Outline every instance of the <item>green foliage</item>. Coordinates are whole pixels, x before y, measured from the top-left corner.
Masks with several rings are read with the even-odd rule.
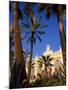
[[[64,77],[65,76],[60,75],[60,77],[56,76],[52,76],[51,78],[46,78],[46,77],[39,79],[38,79],[34,82],[30,84],[30,87],[39,87],[52,86],[59,86],[66,85],[66,81]]]
[[[57,13],[60,13],[62,15],[66,15],[66,5],[62,5],[54,4],[46,4],[48,5],[44,4],[40,4],[39,7],[39,12],[44,11],[46,11],[46,17],[49,19],[51,15],[52,13],[53,15],[53,13],[57,15]]]
[[[26,5],[24,11],[24,15],[25,17],[23,18],[26,18],[26,22],[22,20],[22,23],[23,27],[27,29],[28,27],[29,29],[29,31],[25,31],[24,35],[25,33],[25,35],[22,40],[27,39],[28,37],[27,43],[31,42],[29,43],[33,42],[31,43],[35,44],[37,38],[40,42],[42,41],[40,36],[44,35],[45,33],[44,29],[42,32],[41,28],[42,29],[48,26],[49,25],[43,24],[45,25],[41,25],[40,20],[41,22],[42,17],[38,18],[36,17],[35,13],[32,8],[33,7],[31,7],[28,5]]]
[[[43,56],[42,55],[42,60],[43,60],[46,68],[49,66],[53,66],[53,64],[51,64],[51,61],[54,59],[50,57],[50,55],[46,56],[47,57]]]

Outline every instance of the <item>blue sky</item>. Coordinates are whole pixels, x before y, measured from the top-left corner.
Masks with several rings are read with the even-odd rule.
[[[50,20],[46,19],[45,14],[45,12],[41,13],[38,13],[38,9],[37,6],[33,7],[33,9],[35,12],[36,17],[39,18],[39,16],[43,16],[42,21],[41,19],[41,24],[46,24],[49,26],[42,29],[44,30],[46,34],[41,37],[42,39],[42,43],[40,43],[38,39],[36,42],[36,44],[34,44],[33,51],[33,56],[34,58],[37,54],[39,56],[43,54],[43,53],[46,49],[46,46],[49,45],[50,45],[51,49],[54,51],[58,50],[60,47],[60,39],[59,35],[58,28],[57,18],[55,14],[51,15],[50,19],[48,19]],[[27,45],[26,42],[26,40],[23,40],[22,43],[23,48],[30,50],[30,44]],[[63,16],[62,20],[63,19],[64,28],[66,29],[66,20],[64,16]],[[10,17],[10,24],[11,24],[13,20],[13,16],[11,12]],[[20,3],[20,7],[21,11],[24,6],[23,4],[23,7]]]

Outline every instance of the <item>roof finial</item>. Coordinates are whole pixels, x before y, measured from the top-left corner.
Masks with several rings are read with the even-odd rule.
[[[50,50],[50,46],[49,43],[46,47],[46,50],[49,51]]]

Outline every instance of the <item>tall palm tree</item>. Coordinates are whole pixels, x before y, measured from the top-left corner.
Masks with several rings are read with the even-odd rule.
[[[20,15],[19,14],[18,3],[17,2],[13,2],[12,6],[13,10],[13,33],[14,37],[13,35],[14,39],[14,43],[15,51],[16,59],[11,75],[11,79],[10,88],[17,88],[24,87],[23,85],[24,83],[22,82],[26,79],[27,79],[25,67],[25,63],[23,53],[21,42],[20,34],[19,30],[18,21]],[[10,3],[11,3],[11,2],[10,1]]]
[[[44,4],[40,4],[39,8],[39,12],[40,11],[46,10],[46,15],[48,19],[52,13],[53,15],[53,13],[56,14],[58,23],[59,32],[61,45],[63,57],[64,70],[65,72],[64,73],[66,77],[66,37],[64,29],[64,26],[62,20],[62,15],[65,15],[66,13],[66,6],[65,5],[61,5],[53,4],[55,5],[51,4],[46,4],[48,5]]]
[[[41,25],[40,22],[41,19],[37,20],[36,16],[35,16],[34,12],[31,7],[27,6],[29,7],[26,6],[25,10],[24,10],[26,15],[28,16],[28,21],[26,21],[30,23],[23,23],[23,26],[30,29],[30,31],[25,32],[25,37],[23,39],[29,38],[27,40],[27,44],[30,42],[31,51],[30,52],[29,67],[28,68],[28,81],[30,82],[31,68],[31,63],[33,51],[33,44],[35,44],[36,40],[37,37],[41,43],[41,41],[42,41],[40,37],[40,35],[42,35],[46,33],[44,31],[40,31],[41,29],[46,27],[48,25]]]
[[[66,78],[66,37],[63,24],[62,19],[62,13],[63,15],[66,7],[64,6],[66,5],[58,5],[57,8],[55,8],[56,13],[58,21],[58,25],[60,37],[60,40],[62,49],[63,59],[63,63],[64,65],[63,64],[64,68],[64,73]],[[53,8],[55,7],[54,5]]]
[[[43,60],[44,66],[45,64],[45,70],[44,68],[45,72],[46,77],[47,75],[47,67],[49,66],[53,66],[53,64],[51,64],[51,61],[54,59],[50,57],[50,55],[46,56],[41,56],[43,57],[38,59]]]

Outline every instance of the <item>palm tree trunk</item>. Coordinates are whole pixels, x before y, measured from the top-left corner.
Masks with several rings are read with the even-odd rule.
[[[28,69],[28,81],[30,84],[30,80],[31,72],[31,64],[32,60],[33,48],[33,39],[31,38],[32,39],[31,42],[31,50],[29,62]]]
[[[25,63],[23,53],[21,42],[19,29],[18,24],[18,17],[17,6],[17,2],[14,2],[13,5],[13,10],[14,14],[13,12],[14,16],[14,21],[13,25],[14,35],[14,43],[15,49],[16,59],[14,67],[12,71],[11,80],[11,88],[19,88],[23,80],[27,78],[26,76]],[[21,68],[21,72],[20,70]]]
[[[64,72],[66,78],[66,35],[65,34],[63,25],[62,20],[62,16],[58,14],[57,16],[58,20],[58,25],[60,37],[61,46],[62,50],[63,60]]]
[[[47,68],[45,63],[45,75],[47,79]]]

